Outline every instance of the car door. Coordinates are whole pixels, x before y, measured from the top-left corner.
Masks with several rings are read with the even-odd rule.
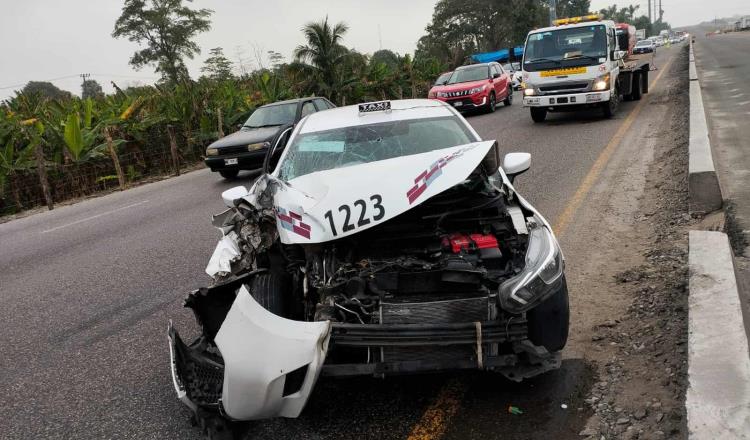
[[[493,65],[497,78],[495,78],[494,82],[496,93],[497,100],[500,101],[500,99],[504,97],[507,91],[507,75],[504,75],[504,71],[499,64]]]

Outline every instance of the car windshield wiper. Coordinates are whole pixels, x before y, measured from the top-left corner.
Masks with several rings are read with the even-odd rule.
[[[587,55],[579,54],[581,55],[575,55],[570,57],[564,58],[564,61],[571,60],[579,59],[584,58],[590,59],[598,62],[598,61],[600,57],[598,57]]]
[[[561,60],[557,60],[545,58],[539,58],[535,59],[526,61],[526,63],[533,64],[544,62],[553,62],[559,64]]]
[[[243,125],[243,127],[254,128],[260,128],[277,126],[284,125],[280,123],[274,123],[272,124],[265,124],[256,126],[254,125]]]

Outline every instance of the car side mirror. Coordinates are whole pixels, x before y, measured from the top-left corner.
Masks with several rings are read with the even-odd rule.
[[[240,199],[248,194],[248,189],[244,186],[237,186],[222,192],[221,197],[227,207],[231,208],[235,207],[235,201]]]
[[[494,73],[492,77],[494,78],[498,78],[502,75],[499,73]]]
[[[530,168],[531,160],[531,156],[529,153],[519,152],[517,153],[509,153],[505,155],[502,166],[503,170],[511,182],[513,182],[514,178],[528,170]]]

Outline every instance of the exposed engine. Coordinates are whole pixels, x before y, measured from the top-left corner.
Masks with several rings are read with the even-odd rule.
[[[486,298],[493,296],[501,282],[514,274],[523,266],[527,236],[516,233],[507,210],[504,194],[479,180],[458,186],[381,225],[351,237],[318,245],[291,245],[283,247],[285,257],[292,263],[289,270],[304,272],[303,295],[307,302],[306,319],[368,324],[388,322],[394,323],[429,322],[454,322],[467,320],[456,316],[425,316],[423,320],[411,313],[403,304],[452,300],[482,297],[488,316],[474,318],[493,319],[498,315]],[[473,197],[466,197],[469,190]]]

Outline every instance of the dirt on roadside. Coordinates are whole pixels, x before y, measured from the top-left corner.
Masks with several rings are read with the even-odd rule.
[[[589,205],[599,203],[601,209],[588,220],[609,230],[609,234],[587,247],[588,261],[576,270],[581,296],[573,299],[572,307],[580,321],[573,324],[571,348],[594,366],[599,376],[584,401],[594,412],[579,437],[589,439],[687,439],[685,393],[687,385],[688,285],[688,229],[696,221],[689,216],[687,196],[688,144],[688,98],[687,51],[685,47],[675,58],[656,89],[651,92],[639,118],[621,147],[620,158],[613,161],[608,189],[593,195]],[[577,245],[583,250],[586,243]]]

